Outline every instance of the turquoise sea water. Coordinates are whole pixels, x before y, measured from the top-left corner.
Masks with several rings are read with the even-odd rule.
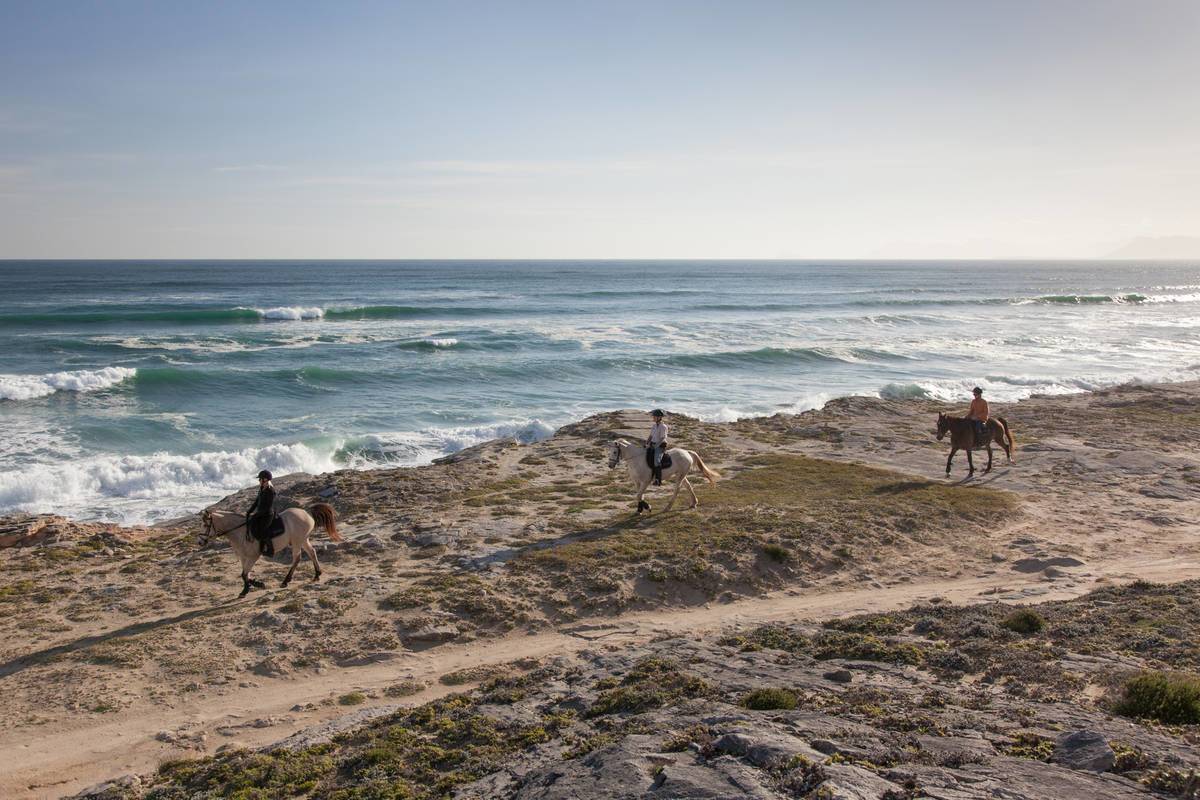
[[[967,400],[970,385],[982,384],[993,401],[1011,401],[1036,392],[1071,393],[1123,382],[1200,379],[1200,263],[1035,262],[947,263],[679,262],[0,262],[0,511],[50,511],[85,518],[145,522],[185,513],[249,483],[261,466],[281,473],[419,463],[499,435],[535,440],[588,413],[621,407],[664,408],[717,420],[814,408],[833,396],[856,394]]]

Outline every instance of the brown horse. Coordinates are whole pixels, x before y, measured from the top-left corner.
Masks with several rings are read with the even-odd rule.
[[[974,420],[939,413],[937,428],[937,438],[940,442],[949,432],[951,445],[951,450],[946,463],[946,474],[950,476],[952,459],[959,449],[966,450],[970,475],[974,473],[972,450],[986,448],[988,455],[988,461],[984,472],[991,472],[993,457],[992,442],[998,443],[1004,450],[1009,464],[1013,464],[1012,453],[1016,446],[1009,425],[1003,417],[991,417],[986,424],[987,434],[981,437],[977,434]]]

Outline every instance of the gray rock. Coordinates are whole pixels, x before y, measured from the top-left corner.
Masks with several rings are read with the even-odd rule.
[[[385,651],[381,651],[355,655],[343,658],[336,661],[338,666],[347,667],[354,667],[380,663],[398,658],[398,654],[393,652]]]
[[[841,764],[834,764],[823,767],[827,778],[819,785],[817,796],[831,800],[880,800],[891,793],[901,797],[902,787],[868,770],[856,766]]]
[[[715,751],[745,758],[750,763],[763,768],[777,767],[788,762],[797,754],[812,760],[821,760],[823,754],[810,747],[798,738],[774,731],[753,730],[728,733],[717,738],[711,745]]]
[[[362,709],[358,711],[332,719],[318,725],[298,731],[284,739],[265,748],[266,752],[284,751],[293,752],[317,745],[329,743],[337,734],[357,727],[372,720],[392,714],[401,707],[398,705],[386,705]]]
[[[287,624],[287,619],[271,611],[264,611],[253,617],[250,621],[251,625],[257,627],[279,627]]]
[[[827,672],[822,675],[827,680],[837,683],[850,683],[853,679],[853,674],[848,670],[844,669],[840,669]]]
[[[251,669],[253,673],[260,676],[276,678],[288,675],[291,671],[280,660],[269,657],[255,664]]]
[[[140,795],[143,780],[138,775],[126,775],[114,779],[93,785],[72,796],[69,800],[122,800]]]
[[[822,754],[828,756],[838,755],[844,758],[855,760],[869,760],[870,753],[865,749],[826,739],[816,739],[810,742],[813,749]]]
[[[1034,558],[1021,559],[1012,563],[1011,568],[1015,571],[1031,574],[1044,571],[1047,567],[1074,567],[1081,566],[1085,563],[1072,557],[1062,557],[1040,558]]]
[[[1052,762],[1077,770],[1101,773],[1110,770],[1115,763],[1115,754],[1103,735],[1095,731],[1087,730],[1078,730],[1060,738],[1051,757]]]
[[[404,634],[403,638],[407,641],[415,643],[439,643],[452,640],[459,636],[459,629],[454,625],[440,625],[436,626],[427,626],[415,631]]]

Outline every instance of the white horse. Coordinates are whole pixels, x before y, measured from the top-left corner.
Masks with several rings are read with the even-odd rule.
[[[637,513],[651,510],[650,504],[644,500],[644,493],[653,480],[653,470],[647,463],[647,447],[635,444],[623,439],[618,439],[611,445],[609,467],[614,468],[622,461],[626,462],[631,477],[637,489]],[[692,499],[690,509],[698,505],[698,498],[687,476],[696,468],[712,484],[720,475],[706,466],[697,452],[680,448],[669,448],[667,452],[673,464],[662,469],[662,480],[675,482],[675,490],[664,512],[671,509],[683,486],[688,488]]]
[[[343,541],[336,528],[336,516],[333,507],[325,503],[317,503],[307,511],[301,508],[288,508],[278,515],[284,526],[284,532],[272,538],[272,545],[277,553],[287,546],[292,549],[292,564],[280,586],[287,587],[304,552],[314,564],[314,582],[319,581],[321,568],[315,551],[307,539],[318,524],[326,530],[333,542]],[[261,556],[259,541],[248,535],[245,515],[235,512],[205,509],[201,516],[204,527],[199,539],[200,546],[205,547],[215,536],[225,536],[241,561],[243,588],[239,598],[245,596],[252,587],[265,588],[264,582],[249,579],[249,572]]]

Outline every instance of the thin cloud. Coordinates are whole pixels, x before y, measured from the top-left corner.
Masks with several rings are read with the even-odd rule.
[[[256,163],[257,164],[231,165],[226,165],[214,167],[214,171],[222,173],[245,173],[268,172],[276,172],[285,171],[289,168],[281,165],[277,165]]]

